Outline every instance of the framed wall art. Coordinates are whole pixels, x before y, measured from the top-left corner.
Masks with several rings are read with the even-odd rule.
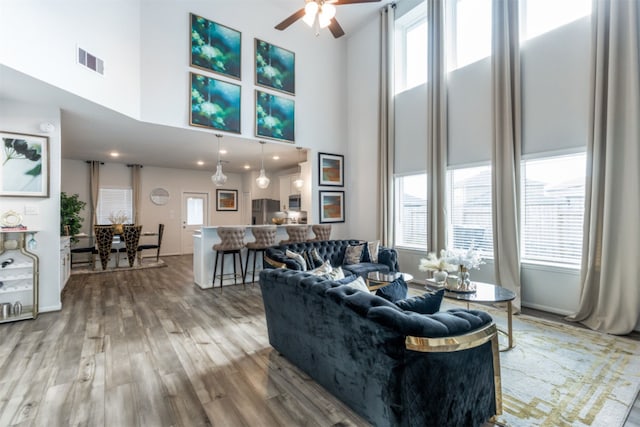
[[[241,32],[194,14],[190,14],[190,21],[191,65],[195,67],[237,79],[241,79]]]
[[[216,189],[216,211],[238,211],[238,190],[232,190]]]
[[[345,222],[345,214],[344,191],[319,191],[320,223],[334,223]]]
[[[293,95],[295,94],[295,53],[255,38],[255,84],[261,86],[284,92]]]
[[[49,139],[45,136],[15,133],[0,131],[1,148],[0,153],[0,196],[39,197],[49,197]]]
[[[256,136],[274,139],[289,142],[294,142],[295,114],[295,102],[291,99],[256,90],[256,113],[255,120]]]
[[[340,155],[319,152],[318,156],[319,162],[318,168],[319,174],[319,186],[344,186],[344,156]]]
[[[190,73],[191,82],[190,99],[190,124],[193,126],[205,127],[230,132],[237,133],[241,133],[241,86],[194,73]]]

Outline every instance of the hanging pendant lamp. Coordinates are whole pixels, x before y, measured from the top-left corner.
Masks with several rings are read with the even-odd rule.
[[[222,167],[222,163],[220,157],[220,139],[224,135],[220,134],[215,134],[218,140],[217,161],[216,170],[215,174],[211,176],[211,179],[214,184],[219,187],[225,184],[227,180],[227,176],[223,174]]]
[[[304,181],[302,177],[302,169],[300,165],[301,161],[300,155],[302,148],[300,147],[295,147],[298,151],[298,155],[299,173],[297,178],[293,182],[294,187],[298,190],[301,190],[304,184]]]
[[[261,150],[261,166],[260,173],[256,181],[257,186],[261,189],[265,189],[268,187],[270,183],[270,179],[266,176],[264,166],[264,144],[267,143],[263,141],[259,141],[261,145],[262,143]]]

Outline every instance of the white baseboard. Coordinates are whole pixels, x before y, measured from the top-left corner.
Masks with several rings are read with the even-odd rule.
[[[39,313],[51,312],[56,311],[60,311],[62,308],[62,304],[60,303],[55,305],[43,307],[39,307]]]

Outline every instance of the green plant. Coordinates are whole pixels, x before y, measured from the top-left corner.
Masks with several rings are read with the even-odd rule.
[[[79,233],[84,218],[80,217],[80,213],[85,207],[87,202],[80,200],[78,194],[68,195],[64,192],[61,192],[60,223],[61,226],[60,231],[61,235],[67,235],[67,233],[72,236]]]

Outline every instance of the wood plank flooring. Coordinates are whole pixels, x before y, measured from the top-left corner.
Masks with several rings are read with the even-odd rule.
[[[241,285],[212,290],[202,290],[193,284],[191,256],[165,258],[168,268],[72,276],[63,293],[63,308],[61,312],[41,314],[37,320],[0,324],[0,426],[239,426],[363,426],[367,423],[269,347],[260,292],[257,284],[246,289]]]
[[[242,285],[203,291],[193,284],[191,256],[164,257],[167,268],[72,276],[63,292],[63,311],[42,314],[35,320],[0,324],[0,426],[213,426],[364,426],[368,424],[281,356],[269,346],[260,292],[257,284],[243,289]],[[640,427],[640,400],[637,401],[624,427]]]

